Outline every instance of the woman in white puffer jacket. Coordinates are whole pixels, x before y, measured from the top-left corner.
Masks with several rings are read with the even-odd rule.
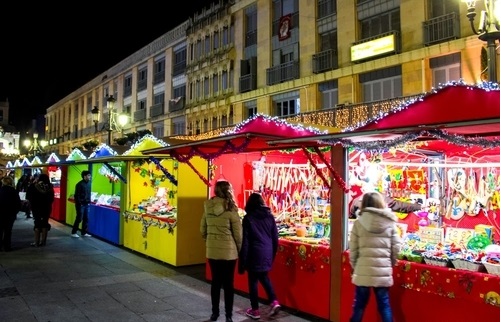
[[[401,242],[396,226],[397,217],[391,210],[386,208],[383,196],[377,192],[370,192],[363,195],[359,216],[355,222],[351,231],[349,244],[350,252],[350,263],[353,270],[352,282],[356,285],[352,316],[350,322],[361,322],[372,288],[376,296],[378,310],[383,322],[389,322],[393,321],[389,298],[389,289],[393,284],[393,268],[396,264]]]

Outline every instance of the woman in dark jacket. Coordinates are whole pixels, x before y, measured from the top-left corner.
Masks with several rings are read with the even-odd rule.
[[[26,197],[30,202],[34,219],[34,234],[35,240],[31,245],[35,247],[41,246],[45,246],[48,232],[50,229],[49,219],[52,209],[52,204],[54,200],[54,190],[48,175],[42,172],[39,176],[37,181],[29,186]]]
[[[278,232],[274,216],[272,214],[270,208],[266,206],[261,194],[253,193],[248,198],[245,208],[246,214],[243,219],[243,236],[242,247],[239,256],[239,273],[243,274],[245,270],[248,272],[248,278],[249,292],[251,307],[246,311],[246,315],[254,319],[259,319],[260,317],[258,298],[258,282],[260,282],[267,294],[270,302],[271,309],[270,316],[275,315],[281,307],[277,299],[268,274],[271,269],[278,247]]]
[[[11,251],[11,239],[13,224],[17,217],[17,213],[21,210],[21,201],[18,193],[14,187],[13,179],[9,176],[2,177],[2,184],[0,188],[0,203],[2,210],[0,213],[0,250],[3,246],[4,251]]]

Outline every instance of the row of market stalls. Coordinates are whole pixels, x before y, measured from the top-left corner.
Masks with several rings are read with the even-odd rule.
[[[354,288],[351,283],[347,244],[351,221],[348,214],[350,202],[365,191],[375,189],[403,200],[419,200],[427,205],[428,212],[423,218],[414,213],[399,214],[402,237],[422,238],[426,246],[452,243],[465,246],[478,228],[489,234],[489,239],[499,242],[499,88],[491,84],[470,86],[455,82],[394,108],[394,112],[343,131],[318,126],[290,123],[275,117],[256,115],[220,135],[200,140],[181,140],[172,145],[148,135],[123,152],[102,144],[88,156],[76,149],[64,159],[47,161],[40,167],[60,172],[60,197],[52,218],[71,225],[76,217],[71,193],[83,170],[91,170],[93,201],[90,216],[89,233],[111,243],[125,247],[174,266],[206,263],[205,246],[198,232],[204,201],[213,194],[211,188],[218,179],[226,179],[232,184],[239,208],[243,209],[248,195],[256,190],[262,194],[276,217],[280,237],[278,254],[270,275],[282,305],[331,321],[349,320]],[[430,321],[439,316],[461,320],[499,320],[499,276],[482,272],[474,272],[401,260],[395,271],[395,286],[390,290],[396,321]],[[235,274],[235,288],[247,293],[246,276]],[[372,299],[365,320],[377,321],[375,304]],[[205,277],[212,279],[207,268]],[[11,169],[23,168],[19,163]],[[265,297],[264,290],[260,289],[260,296]]]

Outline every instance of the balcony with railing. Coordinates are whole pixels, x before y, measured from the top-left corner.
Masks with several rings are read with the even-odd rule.
[[[137,86],[137,90],[138,92],[146,89],[147,87],[147,79],[142,79],[144,80],[138,80]]]
[[[164,104],[162,103],[157,103],[159,104],[152,105],[150,108],[150,117],[156,117],[164,114]]]
[[[433,18],[427,21],[423,22],[423,33],[424,39],[423,41],[426,46],[446,41],[453,39],[458,39],[460,36],[460,26],[459,15],[455,12],[445,15]]]
[[[179,97],[172,99],[169,100],[169,112],[173,112],[183,110],[185,106],[185,98],[186,97],[183,96]]]
[[[173,65],[173,76],[176,76],[184,73],[186,70],[187,63],[185,59],[184,61],[178,62]]]
[[[247,47],[258,44],[257,43],[257,30],[254,30],[246,32],[245,39],[245,47]]]
[[[144,121],[146,118],[146,109],[141,109],[134,112],[134,122],[140,121]]]
[[[285,63],[270,68],[266,70],[267,78],[267,85],[272,85],[299,78],[299,61],[293,61]]]
[[[342,104],[326,109],[304,113],[297,114],[293,116],[283,117],[289,122],[296,122],[300,123],[339,128],[344,129],[348,127],[355,127],[361,125],[361,123],[369,121],[394,110],[406,104],[407,101],[419,98],[418,94],[412,96],[400,97],[386,100],[376,101],[368,103],[362,103],[346,105]]]
[[[154,74],[154,79],[153,81],[155,85],[161,83],[165,81],[165,71],[161,71]]]
[[[126,86],[128,87],[124,87],[124,91],[123,95],[124,97],[128,97],[132,95],[132,87],[130,86]]]
[[[240,77],[239,82],[239,89],[240,93],[249,92],[247,91],[255,90],[257,87],[257,75],[253,74],[248,74]]]
[[[333,49],[329,49],[313,55],[313,59],[312,63],[313,69],[313,73],[320,73],[324,72],[338,68],[337,51]]]

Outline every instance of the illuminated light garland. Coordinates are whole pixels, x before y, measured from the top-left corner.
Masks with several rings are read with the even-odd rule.
[[[66,159],[66,161],[69,161],[81,159],[82,160],[87,159],[87,158],[82,152],[82,151],[77,148],[76,148],[72,150]]]
[[[150,179],[150,183],[151,187],[155,187],[156,186],[157,178],[161,182],[165,181],[165,179],[167,179],[172,183],[177,186],[177,181],[174,176],[173,176],[164,168],[168,175],[164,174],[165,175],[157,175],[148,169],[142,167],[142,165],[147,162],[144,160],[137,160],[132,163],[131,167],[133,168],[135,172],[139,173],[140,176],[144,178],[148,175],[149,175]],[[160,169],[157,163],[153,162],[156,164],[157,169]],[[146,181],[145,184],[146,186]]]
[[[322,152],[318,147],[314,147],[314,149],[318,156],[327,167],[331,173],[338,185],[343,191],[343,192],[348,193],[349,191],[345,181],[342,178],[335,170],[330,163],[325,158]]]
[[[166,147],[170,145],[162,140],[161,140],[150,134],[146,134],[139,140],[132,145],[128,150],[123,153],[123,155],[131,155],[138,150],[145,141],[151,141],[155,143],[160,147]]]
[[[222,135],[230,135],[235,134],[242,133],[246,132],[246,128],[251,122],[255,122],[257,120],[261,120],[264,122],[273,122],[275,126],[282,126],[292,130],[302,132],[307,131],[311,133],[312,135],[317,134],[325,134],[329,132],[325,131],[322,131],[312,126],[306,126],[298,122],[300,124],[292,124],[288,122],[288,120],[274,116],[270,116],[258,113],[237,124],[234,128],[225,131]]]

